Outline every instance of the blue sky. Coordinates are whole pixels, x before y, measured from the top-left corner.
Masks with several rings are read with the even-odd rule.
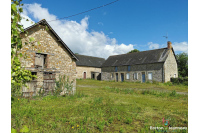
[[[136,48],[142,51],[166,47],[166,38],[162,37],[168,33],[168,40],[172,42],[176,54],[188,51],[188,0],[124,0],[120,0],[115,3],[105,7],[73,17],[55,22],[48,22],[58,34],[71,49],[74,53],[85,54],[93,56],[99,56],[107,58],[109,55],[118,54],[122,54]],[[24,5],[24,16],[27,17],[36,22],[43,18],[49,21],[53,19],[61,18],[79,13],[114,1],[115,0],[64,0],[54,1],[50,0],[46,1],[42,0],[23,0]],[[30,26],[24,23],[25,27]]]

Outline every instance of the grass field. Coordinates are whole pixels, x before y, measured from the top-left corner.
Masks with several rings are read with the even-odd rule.
[[[15,98],[15,102],[12,104],[11,115],[11,119],[12,131],[37,132],[75,132],[79,133],[94,132],[131,132],[165,132],[160,130],[150,130],[150,126],[155,127],[163,127],[162,119],[168,119],[171,127],[188,127],[188,95],[178,94],[175,92],[182,92],[187,93],[188,89],[187,86],[183,86],[179,85],[175,86],[161,83],[154,83],[156,84],[146,83],[111,82],[91,80],[77,80],[77,93],[73,96],[65,96],[67,97],[59,96],[34,97],[31,99],[19,98]],[[178,132],[188,132],[184,130],[175,131]]]

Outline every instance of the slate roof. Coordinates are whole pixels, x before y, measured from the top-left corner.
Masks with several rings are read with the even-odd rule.
[[[83,66],[96,67],[100,68],[101,66],[105,61],[105,59],[103,58],[89,56],[76,54],[76,58],[77,57],[79,61],[76,61],[76,65],[79,66]]]
[[[102,66],[102,67],[115,66],[123,66],[127,65],[142,64],[147,64],[154,63],[165,62],[166,59],[170,51],[168,48],[160,48],[162,49],[157,49],[153,50],[145,51],[138,52],[126,54],[117,55],[109,56],[107,60],[106,60]],[[173,47],[172,49],[172,50],[174,54]],[[175,57],[176,59],[176,56]]]
[[[55,36],[58,40],[57,41],[61,42],[61,43],[64,47],[72,56],[72,58],[76,58],[74,59],[78,60],[76,56],[75,55],[63,41],[58,35],[47,22],[45,19],[43,19],[37,23],[33,24],[33,25],[26,28],[23,30],[25,31],[34,27],[39,24],[44,25],[46,25],[48,28]]]

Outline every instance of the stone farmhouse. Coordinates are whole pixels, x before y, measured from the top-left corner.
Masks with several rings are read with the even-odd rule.
[[[78,61],[77,57],[75,55],[62,40],[51,27],[47,22],[45,19],[44,19],[29,27],[24,30],[25,32],[21,33],[23,45],[21,51],[25,56],[26,54],[26,58],[21,58],[20,60],[22,65],[25,69],[30,70],[33,75],[37,75],[37,79],[33,79],[32,81],[27,83],[28,87],[29,88],[23,87],[22,92],[23,92],[23,96],[36,95],[40,89],[41,88],[47,93],[53,91],[51,90],[55,88],[55,80],[59,80],[59,75],[66,75],[68,78],[70,82],[74,82],[71,84],[73,85],[72,92],[75,92],[76,86],[76,63],[74,62]],[[34,46],[31,45],[31,43],[27,44],[25,44],[26,40],[31,38],[32,36],[35,40],[34,41]],[[26,36],[26,32],[28,32],[27,34]]]
[[[105,59],[103,58],[101,58],[89,56],[76,54],[76,56],[78,59],[78,61],[76,61],[76,65],[77,77],[79,79],[85,79],[87,78],[92,79],[101,80],[101,66],[105,61]]]
[[[158,49],[152,50],[133,53],[118,55],[114,55],[109,57],[102,66],[102,80],[108,81],[110,80],[121,81],[145,82],[147,81],[151,82],[154,81],[161,82],[165,82],[170,81],[171,76],[172,77],[178,77],[178,70],[176,57],[174,51],[172,47],[172,43],[168,41],[167,43],[167,47],[165,48]]]

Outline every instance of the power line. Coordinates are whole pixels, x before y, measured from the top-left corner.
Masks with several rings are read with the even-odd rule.
[[[62,19],[68,18],[82,14],[87,12],[91,12],[90,11],[98,9],[112,4],[120,0],[116,0],[114,1],[109,3],[95,8],[90,9],[86,11],[81,12],[73,15],[61,18],[54,20],[46,21],[49,22],[56,21]]]

